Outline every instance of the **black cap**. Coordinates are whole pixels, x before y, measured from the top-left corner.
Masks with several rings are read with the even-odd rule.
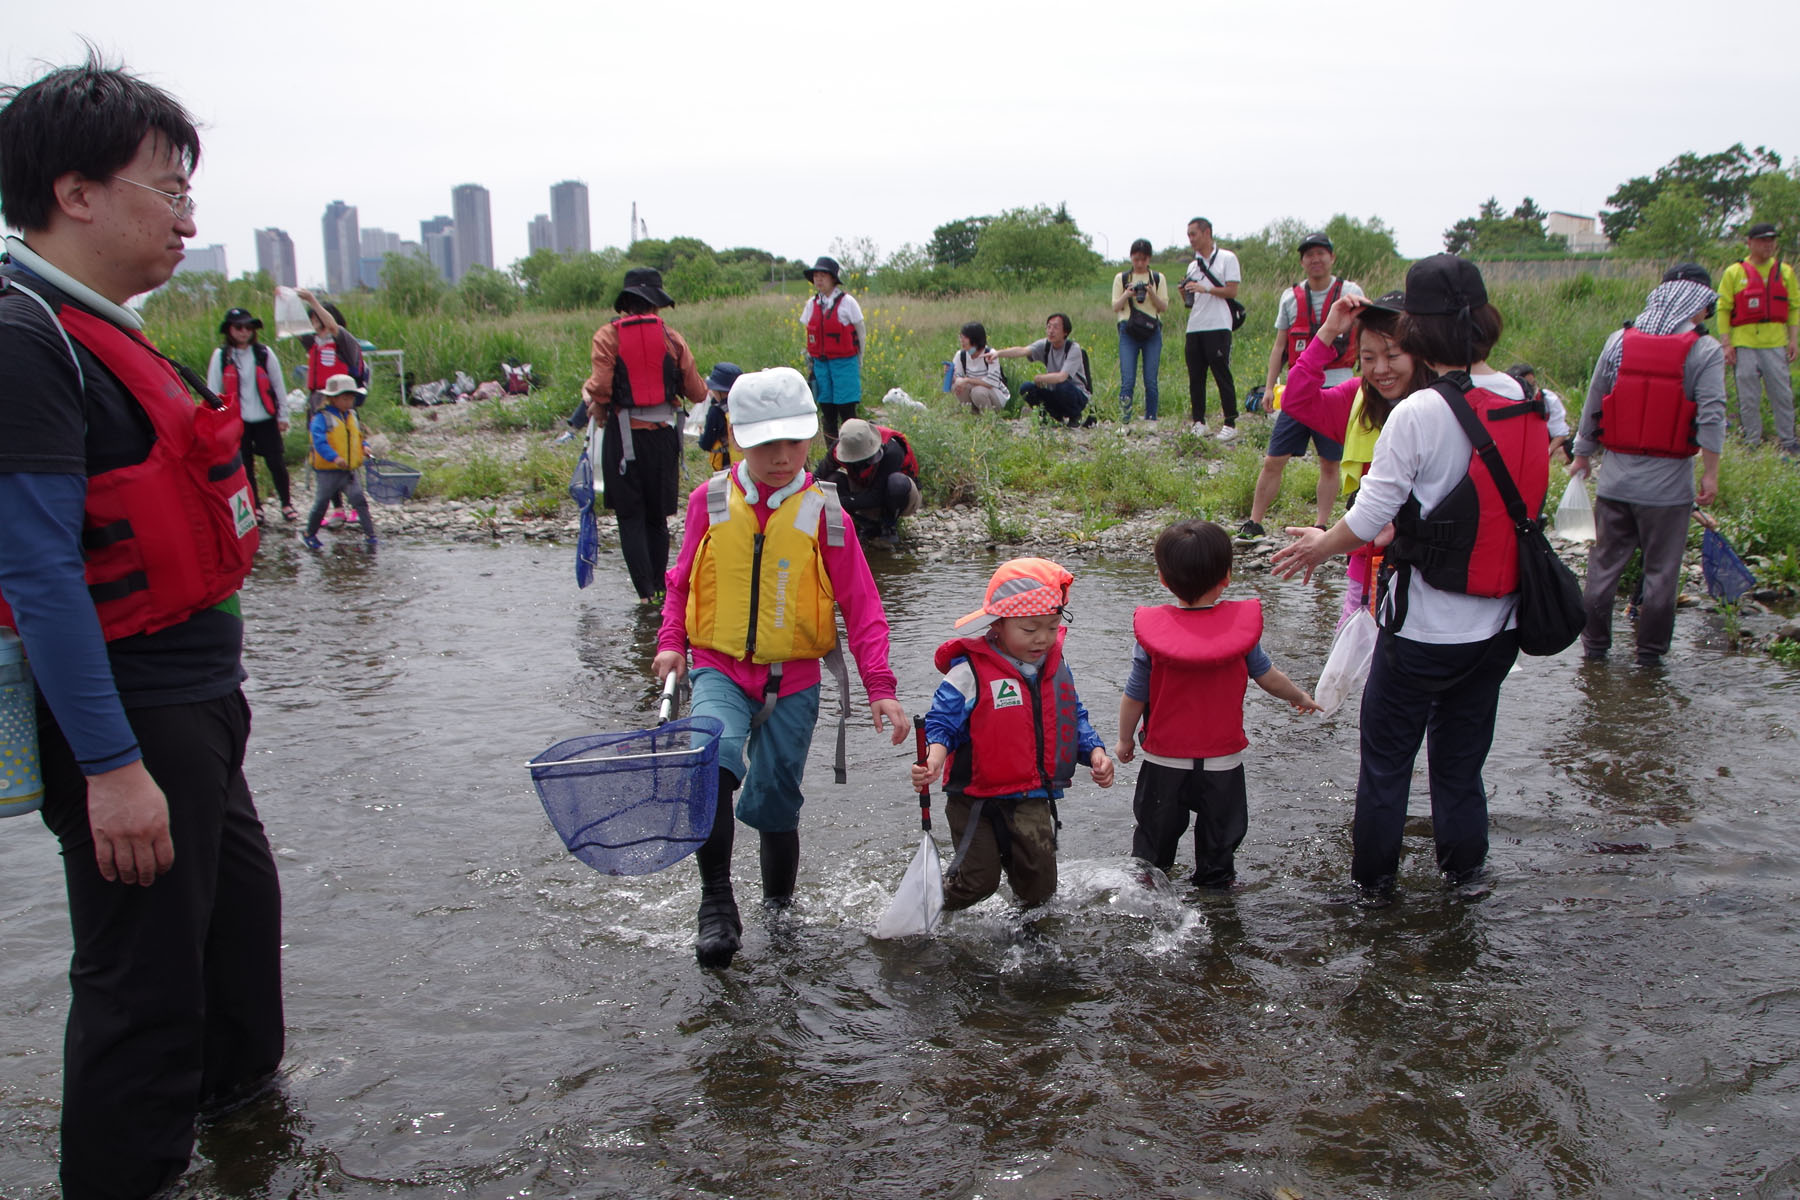
[[[1488,298],[1479,269],[1472,263],[1455,255],[1439,254],[1415,262],[1407,274],[1404,295],[1404,311],[1414,315],[1457,315],[1486,305]]]
[[[1521,378],[1528,375],[1535,376],[1536,372],[1534,366],[1525,362],[1517,362],[1508,367],[1505,373],[1516,378]]]
[[[1661,278],[1661,282],[1687,281],[1701,284],[1709,289],[1714,286],[1709,272],[1703,265],[1692,262],[1677,263],[1665,271]]]
[[[651,268],[634,268],[627,271],[619,295],[615,300],[615,310],[625,295],[632,295],[640,298],[659,308],[674,306],[675,302],[663,288],[660,272]]]
[[[225,333],[231,325],[246,326],[255,329],[263,328],[263,322],[247,310],[240,307],[235,307],[228,310],[223,319],[219,329],[220,333]]]
[[[1771,222],[1759,222],[1749,227],[1745,233],[1745,238],[1777,237],[1777,227]]]
[[[1402,313],[1406,311],[1405,306],[1406,297],[1404,291],[1396,289],[1387,292],[1378,297],[1367,301],[1367,307],[1395,313]]]
[[[808,277],[819,272],[825,272],[830,274],[834,281],[841,283],[841,270],[838,261],[828,256],[820,256],[812,267],[807,272]]]
[[[1333,244],[1328,236],[1321,231],[1315,231],[1305,236],[1299,244],[1297,252],[1302,255],[1310,248],[1317,246],[1336,253]]]

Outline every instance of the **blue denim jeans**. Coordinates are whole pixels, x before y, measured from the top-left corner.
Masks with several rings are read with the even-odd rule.
[[[1118,333],[1119,357],[1121,376],[1121,420],[1128,423],[1133,417],[1133,397],[1138,369],[1137,356],[1142,354],[1145,397],[1145,418],[1153,420],[1158,418],[1159,393],[1158,378],[1163,335],[1160,328],[1149,341],[1140,341],[1128,332],[1125,323],[1120,322]]]

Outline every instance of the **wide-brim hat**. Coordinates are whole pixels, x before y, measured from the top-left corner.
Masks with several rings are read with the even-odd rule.
[[[1470,313],[1487,304],[1488,298],[1480,271],[1472,262],[1451,254],[1437,254],[1418,261],[1408,270],[1404,291],[1404,312],[1413,315],[1454,315]]]
[[[1778,236],[1777,227],[1771,222],[1759,222],[1749,227],[1746,231],[1744,236],[1751,239]]]
[[[705,381],[705,385],[709,390],[728,394],[735,382],[744,373],[741,367],[731,362],[720,362],[715,364]]]
[[[958,619],[954,624],[957,628],[985,617],[1017,617],[1059,614],[1065,609],[1073,576],[1059,564],[1043,558],[1019,558],[1003,563],[990,579],[981,608]]]
[[[727,416],[733,436],[741,448],[747,448],[777,440],[811,440],[819,430],[817,403],[803,376],[793,368],[783,366],[742,374],[730,388],[727,401]]]
[[[830,274],[834,281],[841,282],[841,271],[839,262],[835,259],[828,256],[820,256],[812,267],[806,272],[809,278],[816,273],[823,272]]]
[[[231,326],[246,326],[253,329],[260,329],[264,326],[262,320],[244,308],[235,307],[228,310],[223,319],[219,328],[219,333],[225,333]]]
[[[1315,231],[1305,236],[1298,245],[1297,253],[1303,255],[1309,248],[1321,247],[1335,254],[1335,249],[1330,238],[1323,231]]]
[[[358,385],[356,380],[352,376],[345,374],[337,374],[328,378],[322,391],[327,398],[349,393],[360,395],[366,395],[366,389]]]
[[[853,418],[843,422],[839,430],[836,452],[838,461],[845,464],[860,463],[872,458],[881,452],[882,446],[880,435],[876,428],[869,422],[860,418]]]
[[[658,308],[671,307],[676,303],[664,289],[660,272],[651,268],[634,268],[627,271],[619,294],[615,299],[615,311],[625,295],[631,295],[643,299]]]

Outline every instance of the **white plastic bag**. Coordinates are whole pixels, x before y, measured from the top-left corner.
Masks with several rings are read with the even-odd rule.
[[[1554,516],[1554,527],[1558,536],[1571,541],[1592,542],[1596,539],[1596,531],[1593,506],[1586,490],[1587,472],[1578,472],[1570,477]]]
[[[1314,698],[1326,716],[1331,715],[1353,691],[1361,687],[1367,677],[1377,641],[1378,625],[1367,609],[1359,609],[1338,632],[1314,693]]]
[[[928,832],[923,838],[889,907],[876,924],[874,937],[886,939],[917,935],[930,935],[935,929],[942,914],[942,869],[939,854],[932,836]]]
[[[312,328],[307,307],[300,299],[295,289],[279,285],[275,288],[274,305],[276,334],[278,338],[285,338],[311,332]]]

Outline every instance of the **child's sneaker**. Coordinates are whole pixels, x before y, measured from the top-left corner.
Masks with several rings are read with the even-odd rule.
[[[365,539],[365,547],[372,552],[378,548],[379,540],[376,536],[370,536]]]
[[[300,543],[310,550],[317,551],[322,551],[323,547],[322,543],[317,536],[308,534],[302,532],[298,539]]]
[[[347,515],[344,509],[337,509],[332,511],[327,515],[322,523],[323,529],[334,530],[343,526],[347,520]]]
[[[1238,540],[1245,541],[1253,541],[1258,540],[1266,536],[1266,530],[1260,523],[1247,519],[1241,525],[1236,535]]]

